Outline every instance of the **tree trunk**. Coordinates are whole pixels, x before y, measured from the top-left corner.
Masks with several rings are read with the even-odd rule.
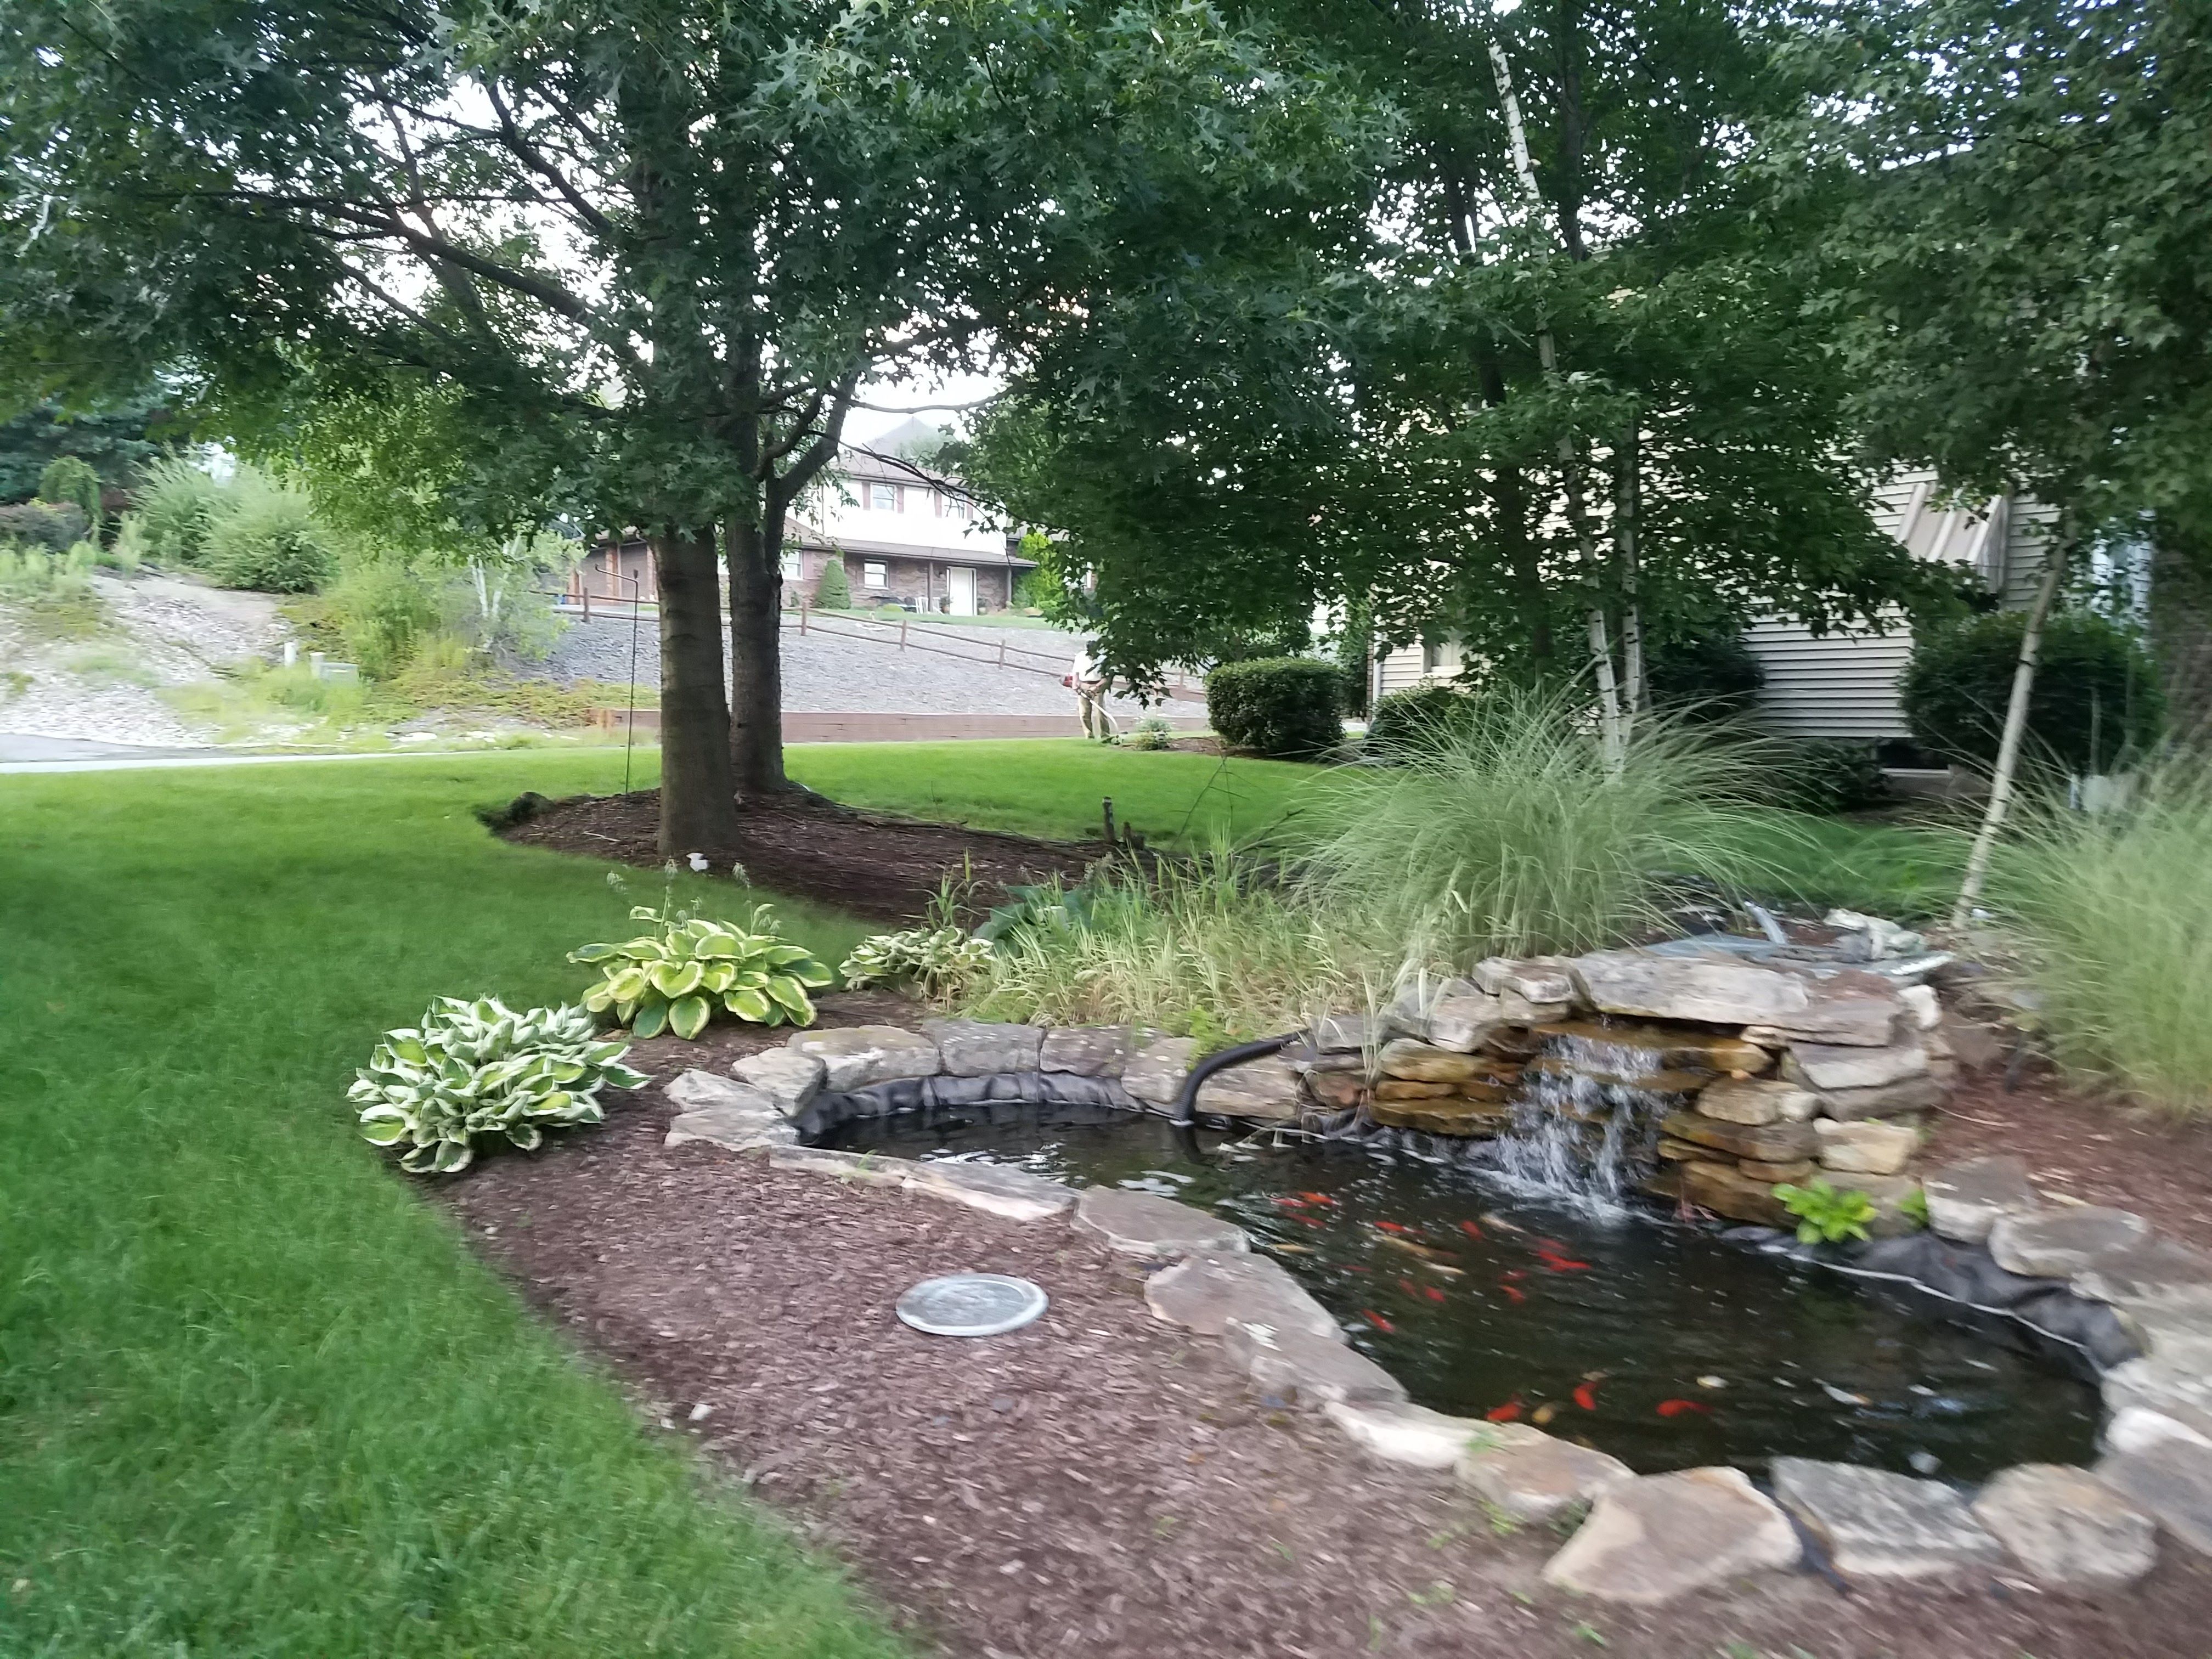
[[[661,654],[661,768],[659,848],[665,857],[725,849],[736,843],[737,823],[730,764],[730,719],[724,684],[719,585],[712,534],[699,537],[669,532],[655,538]]]
[[[1622,634],[1624,726],[1629,729],[1649,706],[1638,591],[1639,575],[1640,456],[1639,433],[1633,423],[1621,439],[1616,459],[1614,544],[1623,605]]]
[[[781,720],[780,623],[783,506],[773,484],[762,491],[763,524],[731,523],[726,538],[732,695],[728,739],[730,768],[737,794],[750,799],[790,788],[784,766]]]
[[[1984,886],[1996,839],[2010,806],[2044,629],[2073,552],[2071,533],[2063,528],[2051,549],[2050,562],[2027,619],[1985,812],[1971,848],[1960,892],[1949,921],[1953,928],[1964,928]]]

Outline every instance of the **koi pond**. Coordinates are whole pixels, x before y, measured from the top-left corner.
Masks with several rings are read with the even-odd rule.
[[[1110,1109],[1008,1104],[918,1109],[847,1122],[822,1144],[890,1156],[1000,1162],[1081,1185],[1114,1185],[1167,1195],[1237,1221],[1345,1324],[1352,1343],[1396,1375],[1417,1402],[1455,1415],[1528,1422],[1607,1451],[1645,1474],[1723,1462],[1759,1471],[1773,1455],[1800,1455],[1972,1481],[2021,1462],[2093,1462],[2100,1399],[2087,1372],[2035,1350],[2021,1327],[1906,1288],[1863,1282],[1641,1212],[1552,1198],[1480,1170],[1312,1143],[1269,1146],[1265,1135],[1176,1130],[1163,1119]]]

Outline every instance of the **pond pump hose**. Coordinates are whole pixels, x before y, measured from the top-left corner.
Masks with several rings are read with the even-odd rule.
[[[1178,1127],[1188,1127],[1195,1123],[1197,1096],[1203,1083],[1218,1072],[1275,1054],[1304,1036],[1303,1031],[1295,1031],[1237,1045],[1206,1055],[1195,1063],[1187,1075],[1171,1110],[1170,1121]]]

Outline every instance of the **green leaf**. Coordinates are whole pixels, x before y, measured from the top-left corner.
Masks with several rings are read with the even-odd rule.
[[[537,1124],[523,1121],[510,1126],[505,1132],[508,1141],[520,1151],[535,1151],[541,1146],[544,1138],[542,1131]]]
[[[568,960],[574,963],[588,963],[600,961],[620,955],[621,948],[618,945],[609,943],[596,943],[584,945],[568,954]]]
[[[672,1000],[687,995],[698,988],[702,970],[696,963],[668,963],[655,965],[647,975],[655,988]]]
[[[793,966],[788,971],[805,986],[817,988],[827,986],[832,982],[833,975],[830,970],[819,961],[809,957],[805,962]]]
[[[799,981],[787,975],[779,975],[771,978],[766,988],[768,995],[794,1015],[811,1017],[812,1012],[811,1004]]]
[[[637,967],[626,967],[610,976],[606,988],[617,1000],[635,1000],[642,996],[649,987],[650,981],[647,969]]]
[[[726,1008],[739,1019],[754,1023],[769,1023],[773,1005],[763,992],[754,988],[738,988],[726,994],[724,1000]]]
[[[657,999],[639,1007],[631,1027],[634,1035],[640,1039],[649,1039],[660,1034],[667,1023],[668,1004]]]
[[[669,1022],[677,1035],[687,1040],[695,1039],[708,1021],[713,1009],[706,997],[694,994],[684,996],[672,1004],[669,1012]]]

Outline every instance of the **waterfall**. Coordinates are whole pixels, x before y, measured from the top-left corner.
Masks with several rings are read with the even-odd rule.
[[[1534,1191],[1579,1200],[1600,1209],[1617,1206],[1653,1152],[1660,1120],[1680,1102],[1680,1093],[1644,1085],[1667,1077],[1662,1051],[1572,1034],[1550,1036],[1522,1074],[1513,1099],[1514,1118],[1495,1143],[1496,1170],[1509,1181]]]

